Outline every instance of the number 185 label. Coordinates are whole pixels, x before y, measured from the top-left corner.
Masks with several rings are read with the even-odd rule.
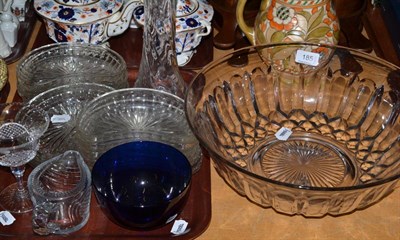
[[[318,66],[319,62],[319,54],[302,50],[297,50],[296,55],[295,62],[305,64],[313,66]]]

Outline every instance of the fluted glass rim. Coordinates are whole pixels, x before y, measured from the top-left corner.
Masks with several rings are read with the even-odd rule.
[[[83,42],[60,42],[56,43],[52,43],[44,45],[34,49],[20,59],[17,65],[17,73],[20,71],[18,71],[26,62],[26,61],[39,53],[44,51],[45,50],[55,49],[59,48],[72,47],[89,48],[96,49],[104,49],[104,50],[109,52],[114,56],[119,59],[122,66],[126,68],[127,66],[125,61],[121,55],[114,50],[110,48],[105,46],[92,44]]]
[[[329,187],[306,186],[278,181],[255,174],[225,159],[221,155],[214,151],[209,146],[207,142],[203,141],[196,133],[195,127],[191,120],[190,121],[189,110],[194,107],[189,105],[189,100],[191,91],[203,74],[203,73],[224,62],[226,62],[233,57],[240,55],[244,52],[258,52],[262,49],[278,47],[294,47],[298,46],[321,47],[327,48],[332,50],[341,49],[349,52],[357,56],[375,64],[393,69],[393,70],[400,71],[400,67],[381,58],[367,53],[357,49],[353,49],[348,47],[330,44],[303,42],[292,42],[288,43],[261,44],[240,48],[217,59],[215,59],[202,68],[193,78],[187,87],[184,98],[185,106],[184,106],[186,118],[190,128],[203,147],[209,152],[210,156],[213,161],[218,161],[230,168],[242,174],[274,185],[286,187],[292,189],[311,191],[331,192],[335,192],[357,190],[367,189],[373,187],[383,185],[400,179],[400,173],[386,178],[375,181],[351,186]],[[321,68],[330,61],[328,61],[319,65],[315,69]]]
[[[58,86],[45,91],[37,95],[28,101],[29,104],[35,105],[39,105],[43,102],[40,101],[44,101],[48,100],[46,98],[50,96],[56,97],[55,96],[57,95],[50,95],[53,93],[58,93],[62,92],[67,91],[71,92],[73,90],[78,89],[88,89],[92,90],[94,89],[90,87],[95,87],[98,89],[102,89],[106,90],[113,91],[116,89],[114,88],[104,84],[87,82],[78,82],[74,83],[71,83],[63,85]]]
[[[170,98],[178,101],[184,103],[184,99],[173,94],[162,90],[147,88],[132,87],[130,88],[126,88],[113,90],[95,98],[88,103],[85,107],[84,111],[82,113],[82,117],[78,120],[80,121],[84,120],[84,116],[92,113],[88,111],[95,106],[98,106],[98,102],[102,100],[102,99],[106,99],[110,97],[110,95],[113,96],[117,96],[122,93],[143,92],[156,93],[161,96],[166,96]]]
[[[122,59],[123,59],[121,55],[114,50],[106,46],[93,44],[92,43],[78,42],[59,42],[55,43],[50,43],[36,48],[32,50],[26,55],[22,57],[19,61],[19,63],[24,62],[24,60],[34,55],[38,52],[44,51],[42,50],[44,49],[51,49],[58,48],[66,46],[75,47],[82,47],[101,48],[108,51],[109,51]]]

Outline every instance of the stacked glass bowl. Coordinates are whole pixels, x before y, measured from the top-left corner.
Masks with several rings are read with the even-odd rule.
[[[93,45],[82,43],[55,43],[43,46],[35,49],[21,59],[17,67],[17,79],[18,93],[25,101],[30,99],[40,93],[55,87],[67,84],[85,82],[103,84],[112,87],[116,89],[128,87],[128,75],[126,63],[122,57],[112,49],[98,45]]]
[[[153,141],[163,143],[171,146],[177,149],[183,153],[189,161],[192,167],[192,172],[196,173],[201,166],[202,152],[198,141],[191,131],[186,119],[184,109],[184,101],[174,95],[159,90],[142,88],[129,88],[112,91],[96,98],[86,105],[85,109],[82,113],[77,124],[77,138],[79,150],[91,168],[95,161],[104,153],[112,148],[125,143],[137,141]]]
[[[86,105],[98,96],[114,90],[114,88],[102,84],[92,83],[73,83],[52,88],[37,95],[30,100],[29,104],[35,105],[46,111],[50,118],[50,123],[47,130],[40,139],[40,147],[38,151],[38,156],[35,160],[31,162],[31,165],[37,165],[40,163],[60,155],[69,150],[78,150],[76,135],[77,126],[80,116],[84,111]]]

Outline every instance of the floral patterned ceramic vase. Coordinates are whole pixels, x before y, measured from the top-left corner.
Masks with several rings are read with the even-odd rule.
[[[307,42],[316,43],[337,44],[339,36],[339,22],[332,4],[330,0],[262,0],[258,14],[255,20],[254,27],[248,26],[245,22],[243,15],[244,7],[247,0],[238,0],[236,12],[238,24],[247,37],[253,45],[268,43],[293,42]]]

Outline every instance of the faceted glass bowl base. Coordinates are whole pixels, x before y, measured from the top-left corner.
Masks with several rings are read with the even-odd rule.
[[[16,183],[11,184],[1,191],[0,196],[0,204],[3,209],[8,211],[12,213],[24,213],[32,211],[33,207],[27,188],[27,183],[23,182],[24,187],[24,191],[19,191],[18,188],[18,184]]]
[[[289,140],[285,141],[278,140],[275,138],[262,144],[255,152],[252,156],[249,167],[251,171],[275,181],[292,184],[304,187],[331,187],[350,186],[354,184],[357,179],[357,173],[353,163],[354,155],[343,146],[328,139],[321,139],[321,136],[313,136],[309,134],[302,136],[291,136]]]
[[[399,112],[400,106],[399,87],[400,69],[377,58],[343,47],[305,43],[285,43],[254,46],[233,52],[202,69],[192,81],[186,93],[186,114],[191,128],[199,141],[210,154],[220,175],[238,192],[263,207],[271,207],[282,213],[318,217],[328,214],[339,215],[362,209],[380,200],[392,191],[400,178],[400,148],[399,135],[400,123]],[[300,55],[306,52],[314,55],[318,63],[305,63]],[[245,57],[248,61],[240,66],[232,65],[230,60]],[[282,139],[282,128],[289,129],[292,134],[286,140]]]

